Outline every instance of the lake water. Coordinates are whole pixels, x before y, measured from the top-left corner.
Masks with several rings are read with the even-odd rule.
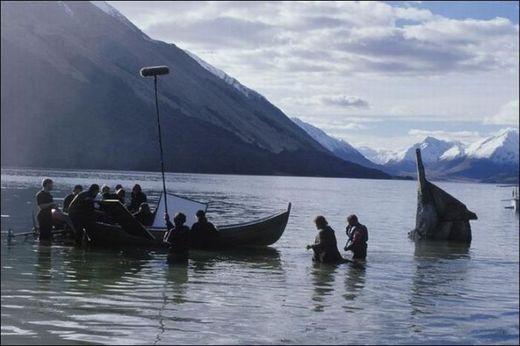
[[[519,216],[499,200],[510,197],[511,189],[482,184],[438,183],[441,187],[463,201],[480,218],[472,222],[473,240],[469,248],[439,243],[416,245],[407,238],[407,233],[414,225],[416,202],[416,183],[412,181],[390,181],[317,178],[172,174],[167,177],[168,190],[209,204],[209,218],[218,225],[249,220],[286,208],[288,201],[294,203],[290,218],[283,237],[269,249],[261,251],[239,249],[230,253],[192,252],[188,266],[168,267],[165,253],[129,251],[125,252],[39,245],[37,241],[17,239],[10,244],[2,236],[1,259],[1,343],[108,343],[113,344],[230,343],[234,344],[297,343],[407,343],[420,344],[487,343],[518,344],[519,337]],[[42,175],[55,179],[55,197],[64,197],[75,183],[123,184],[127,190],[138,181],[151,198],[156,200],[161,190],[160,174],[149,173],[47,171],[2,169],[2,232],[11,228],[18,233],[31,231],[34,200]],[[355,212],[370,231],[368,258],[365,267],[314,265],[305,245],[312,242],[316,233],[311,220],[322,213],[334,228],[341,249],[345,242],[345,216]]]

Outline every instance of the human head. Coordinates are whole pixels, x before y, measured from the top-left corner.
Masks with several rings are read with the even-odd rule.
[[[89,188],[89,190],[88,190],[91,194],[92,195],[96,195],[98,194],[100,189],[98,184],[92,184]]]
[[[347,220],[348,224],[352,226],[358,224],[358,219],[356,215],[354,214],[347,216]]]
[[[80,184],[76,185],[75,185],[73,189],[73,194],[75,194],[75,195],[80,193],[83,189],[82,185],[78,185]]]
[[[196,213],[196,215],[199,221],[205,220],[206,218],[204,210],[198,210]]]
[[[42,180],[42,184],[41,184],[43,189],[47,191],[51,191],[53,188],[53,180],[49,178],[46,178]]]
[[[136,184],[133,186],[132,193],[138,193],[142,191],[141,188],[142,187],[138,184]]]
[[[122,185],[121,184],[117,184],[115,187],[115,191],[120,190],[118,189],[122,189]]]
[[[328,223],[324,216],[319,215],[319,216],[316,217],[314,221],[317,229],[322,229],[329,225],[328,224]]]
[[[186,215],[180,212],[175,215],[174,220],[175,225],[181,226],[182,225],[186,222]]]
[[[140,204],[139,211],[146,212],[150,212],[150,208],[148,203],[144,202]]]
[[[106,193],[110,192],[110,188],[109,186],[105,184],[105,185],[102,186],[101,191],[102,193]]]

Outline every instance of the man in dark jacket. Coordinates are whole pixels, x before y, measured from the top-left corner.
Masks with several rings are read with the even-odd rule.
[[[368,231],[365,225],[360,224],[356,215],[350,215],[347,219],[348,225],[346,228],[346,232],[348,239],[348,241],[344,249],[346,251],[352,250],[353,254],[353,259],[365,259],[367,255],[367,251]]]
[[[68,212],[69,207],[74,198],[81,192],[82,192],[83,188],[82,185],[75,185],[71,194],[67,195],[64,200],[63,205],[63,210],[64,212]]]
[[[92,184],[87,191],[83,191],[76,196],[69,207],[69,216],[75,229],[75,237],[77,242],[80,242],[85,231],[92,227],[96,220],[95,211],[95,199],[99,192],[99,185],[95,184]]]
[[[313,261],[317,262],[330,263],[340,263],[345,261],[340,254],[337,246],[337,242],[334,231],[328,224],[327,220],[322,216],[318,216],[314,221],[319,232],[315,239],[315,243],[311,245],[307,245],[307,249],[313,249],[314,252]]]
[[[196,248],[205,249],[209,249],[216,245],[217,240],[218,236],[218,232],[213,224],[207,220],[204,210],[198,210],[196,214],[198,221],[192,225],[190,236],[191,241],[191,245]]]
[[[177,213],[174,219],[174,224],[170,223],[169,215],[165,212],[165,217],[166,225],[168,230],[165,234],[163,240],[169,247],[168,263],[172,263],[187,262],[189,257],[189,235],[190,229],[183,224],[186,222],[186,216],[182,213]]]
[[[47,178],[42,181],[42,189],[36,195],[36,201],[38,208],[37,218],[39,226],[39,240],[50,240],[52,237],[53,220],[52,219],[52,209],[57,207],[56,203],[54,203],[53,198],[50,192],[53,188],[53,180]]]

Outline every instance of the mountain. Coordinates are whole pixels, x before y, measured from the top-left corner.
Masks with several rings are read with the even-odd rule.
[[[484,182],[518,183],[519,175],[519,134],[518,129],[504,129],[493,135],[471,144],[460,155],[453,157],[448,157],[444,155],[440,162],[433,168],[438,175],[445,176],[476,180]]]
[[[433,179],[467,180],[485,182],[518,183],[519,167],[519,130],[510,128],[498,131],[497,133],[476,142],[466,145],[456,141],[445,141],[429,137],[407,149],[399,152],[373,150],[369,148],[360,148],[361,152],[374,161],[382,164],[387,172],[398,175],[415,175],[416,168],[415,157],[415,148],[421,148],[423,159],[429,175]]]
[[[297,118],[292,118],[293,122],[296,124],[315,140],[332,153],[343,160],[356,163],[366,167],[376,168],[380,168],[361,154],[358,150],[344,140],[335,138],[327,134],[322,130],[312,125]]]
[[[245,174],[274,174],[376,178],[390,178],[386,173],[341,160],[331,154],[296,125],[279,109],[258,93],[242,85],[235,79],[174,45],[151,39],[116,10],[104,2],[1,2],[1,99],[1,166],[24,166],[56,168],[144,170],[154,171],[159,169],[157,134],[152,79],[142,79],[137,73],[142,66],[168,65],[172,73],[159,78],[159,97],[166,167],[167,171],[184,172]]]

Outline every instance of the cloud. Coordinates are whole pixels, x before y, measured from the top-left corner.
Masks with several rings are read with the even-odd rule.
[[[519,99],[513,100],[503,105],[497,113],[490,117],[486,117],[484,120],[484,124],[510,125],[514,125],[519,126],[519,116],[520,118],[519,109]]]
[[[464,143],[471,143],[476,141],[482,139],[482,137],[478,131],[452,131],[436,130],[414,129],[409,129],[408,134],[417,138],[421,140],[429,136],[449,141],[458,141]]]
[[[355,96],[336,95],[336,96],[320,96],[320,102],[325,105],[332,106],[344,107],[349,108],[369,108],[369,104],[367,101]]]

